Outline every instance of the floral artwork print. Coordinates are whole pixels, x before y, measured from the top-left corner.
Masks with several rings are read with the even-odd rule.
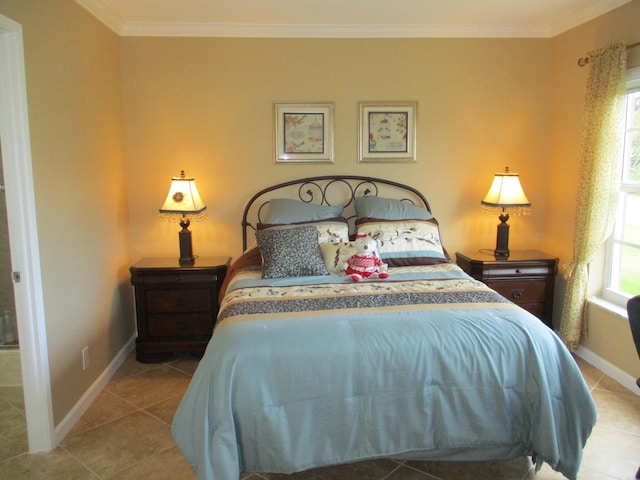
[[[284,113],[284,153],[324,153],[324,115],[321,113],[302,114],[298,113]]]
[[[390,152],[407,152],[407,136],[408,112],[370,112],[368,117],[369,123],[369,152],[375,153]]]
[[[393,101],[389,102],[359,102],[359,135],[358,162],[417,162],[416,149],[416,124],[418,103],[410,101]]]
[[[305,103],[301,104],[283,103],[274,103],[274,163],[333,163],[334,134],[333,129],[333,103]]]

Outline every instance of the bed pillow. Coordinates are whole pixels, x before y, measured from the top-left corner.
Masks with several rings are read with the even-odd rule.
[[[355,198],[355,209],[357,218],[371,218],[391,220],[415,219],[422,220],[428,220],[433,218],[432,214],[425,208],[409,203],[411,202],[374,196],[361,196]]]
[[[342,214],[343,206],[339,205],[334,206],[313,204],[291,199],[273,199],[268,202],[266,214],[262,222],[270,224],[285,224],[299,222],[306,222],[338,217]]]
[[[258,230],[271,229],[280,229],[289,228],[293,226],[312,226],[317,229],[319,243],[323,243],[327,242],[332,243],[344,242],[349,240],[349,226],[347,220],[341,216],[336,218],[332,218],[310,222],[306,222],[283,224],[272,224],[260,223],[257,227]]]
[[[379,253],[380,258],[390,266],[428,265],[448,262],[449,261],[442,246],[438,223],[434,218],[426,220],[400,220],[366,219],[356,221],[358,234],[367,234],[378,241]]]
[[[263,268],[262,279],[324,275],[329,275],[323,259],[318,241],[318,233],[316,228],[312,226],[294,226],[296,227],[260,230],[256,232],[256,237],[262,258]]]
[[[355,241],[348,241],[350,242],[330,243],[321,243],[320,246],[325,265],[328,271],[332,274],[339,274],[343,273],[343,265],[350,257],[356,253]]]

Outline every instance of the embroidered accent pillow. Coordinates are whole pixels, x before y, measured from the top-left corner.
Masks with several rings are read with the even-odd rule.
[[[366,234],[377,240],[379,255],[382,260],[390,266],[428,265],[449,262],[442,246],[438,224],[435,219],[423,220],[395,220],[372,219],[360,219],[356,222],[358,234]]]
[[[329,242],[332,243],[345,242],[349,240],[349,228],[346,218],[339,217],[309,222],[305,222],[285,224],[272,224],[260,223],[257,227],[258,230],[271,229],[283,229],[290,228],[293,226],[311,226],[315,227],[318,233],[318,239],[319,243]]]
[[[332,274],[336,274],[338,275],[343,273],[343,265],[350,257],[356,253],[356,249],[354,240],[349,242],[331,243],[321,243],[320,246],[325,265],[328,271]]]

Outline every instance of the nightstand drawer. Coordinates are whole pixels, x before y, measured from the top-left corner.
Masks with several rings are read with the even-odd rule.
[[[194,272],[185,273],[181,272],[167,274],[151,274],[153,273],[138,274],[136,281],[137,284],[146,284],[150,286],[155,284],[162,285],[176,285],[183,284],[206,283],[217,282],[217,274]]]
[[[546,291],[546,280],[530,280],[528,281],[511,281],[497,282],[487,281],[486,284],[506,298],[517,304],[534,303],[544,303]]]
[[[145,292],[146,304],[148,313],[200,312],[207,312],[211,311],[211,288],[198,288],[194,289],[178,289],[168,290],[158,289],[148,290]]]
[[[211,335],[212,330],[213,320],[210,314],[205,314],[198,313],[194,314],[177,314],[169,315],[165,314],[161,315],[159,314],[149,315],[149,335],[152,337],[174,337],[207,336]]]
[[[545,303],[522,304],[518,303],[519,307],[520,306],[540,319],[544,320],[545,316]]]
[[[504,265],[490,265],[485,267],[483,273],[484,277],[488,280],[493,277],[518,276],[516,277],[537,276],[547,276],[554,273],[555,263],[543,264],[545,263],[538,263],[536,264],[526,264]]]

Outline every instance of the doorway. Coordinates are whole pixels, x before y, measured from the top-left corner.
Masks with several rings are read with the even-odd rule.
[[[0,126],[2,165],[4,180],[10,254],[18,335],[20,339],[20,357],[29,449],[31,453],[50,451],[55,447],[47,344],[41,278],[30,143],[22,29],[21,25],[0,14]]]
[[[0,386],[20,386],[22,381],[21,377],[19,351],[19,339],[17,333],[17,326],[10,254],[10,250],[5,193],[5,184],[2,165],[2,156],[0,147]]]

